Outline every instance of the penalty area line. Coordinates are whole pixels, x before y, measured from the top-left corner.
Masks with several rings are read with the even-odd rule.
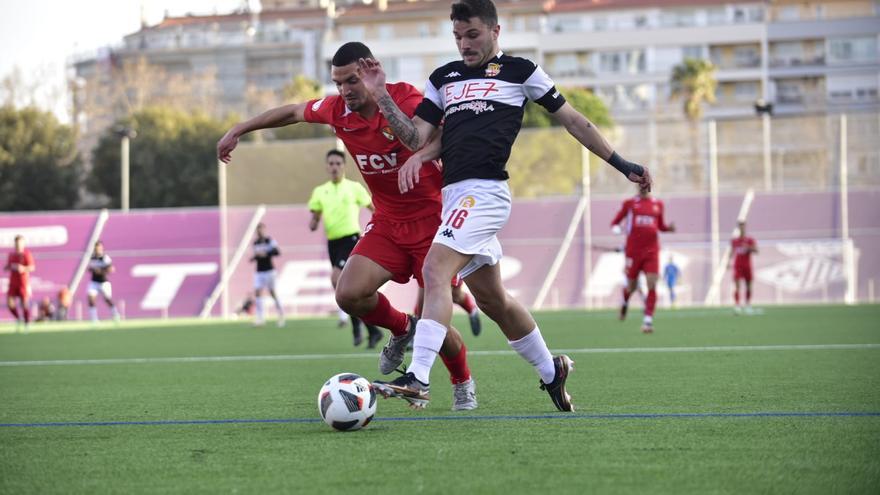
[[[464,415],[384,417],[375,418],[373,422],[421,422],[444,421],[495,421],[548,420],[640,420],[663,419],[708,419],[715,418],[726,419],[749,418],[812,418],[859,417],[880,417],[880,412],[757,412],[725,413],[717,412],[695,413],[629,413],[607,414],[549,414],[527,415]],[[166,426],[191,425],[252,424],[307,424],[323,422],[318,418],[278,418],[276,419],[235,419],[189,420],[67,422],[23,423],[0,423],[0,428],[90,427],[115,426]]]
[[[0,361],[0,367],[35,366],[139,364],[188,363],[267,361],[299,361],[371,358],[375,359],[377,355],[372,353],[341,353],[337,354],[262,355],[166,357],[130,358],[43,360],[17,361]],[[552,349],[552,353],[581,354],[647,353],[727,352],[764,351],[850,350],[880,349],[880,344],[872,343],[860,344],[820,344],[788,345],[749,345],[715,346],[665,347],[580,348],[568,349]],[[513,356],[518,354],[511,350],[468,350],[469,356]]]

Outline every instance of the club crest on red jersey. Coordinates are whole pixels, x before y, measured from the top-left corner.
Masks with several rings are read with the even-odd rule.
[[[382,133],[388,140],[393,141],[395,138],[393,131],[390,126],[384,126],[381,131]]]
[[[497,63],[489,63],[485,71],[485,77],[493,77],[497,76],[500,72],[502,65]]]

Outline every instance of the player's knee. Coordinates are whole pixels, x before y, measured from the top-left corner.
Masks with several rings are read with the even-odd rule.
[[[360,302],[371,295],[356,286],[348,284],[341,284],[337,286],[335,294],[337,305],[346,312],[351,313],[356,310]]]
[[[426,290],[430,288],[448,287],[453,275],[447,274],[445,270],[441,267],[432,266],[427,264],[422,268],[422,274],[424,285]]]

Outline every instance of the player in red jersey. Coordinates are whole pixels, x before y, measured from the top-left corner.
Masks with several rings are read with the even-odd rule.
[[[30,321],[30,315],[29,302],[31,294],[31,289],[29,281],[29,274],[34,271],[35,267],[34,259],[30,251],[25,248],[25,242],[22,235],[17,235],[14,239],[15,250],[9,254],[4,270],[10,273],[7,295],[7,305],[10,311],[16,319],[17,326],[21,324],[22,318],[27,331]],[[21,314],[19,312],[18,304],[20,300]]]
[[[658,232],[675,232],[674,223],[666,224],[664,218],[664,205],[661,200],[651,197],[648,191],[641,189],[639,195],[625,201],[611,223],[613,228],[624,222],[623,228],[627,235],[625,251],[627,285],[623,290],[623,300],[620,311],[620,320],[626,319],[629,297],[636,291],[639,272],[644,272],[647,284],[648,292],[645,302],[645,309],[642,330],[645,334],[653,332],[653,316],[656,303],[656,284],[659,273],[659,257],[660,249]]]
[[[752,269],[751,256],[758,253],[756,241],[753,238],[746,235],[746,225],[744,221],[738,222],[739,236],[735,238],[731,239],[731,249],[733,256],[733,267],[734,287],[735,313],[738,314],[743,311],[743,306],[741,306],[740,290],[741,280],[745,288],[745,304],[744,311],[749,314],[753,312],[750,304],[752,291]]]
[[[421,186],[405,195],[398,190],[398,170],[413,153],[395,136],[372,96],[365,90],[357,63],[358,59],[373,56],[363,43],[351,42],[341,46],[333,57],[330,75],[340,94],[308,102],[291,104],[273,109],[231,128],[217,144],[218,159],[228,163],[240,137],[253,130],[279,127],[302,122],[329,124],[352,156],[372,195],[375,212],[345,266],[337,284],[336,300],[343,310],[369,324],[387,328],[394,334],[380,354],[380,373],[389,374],[402,364],[406,347],[412,340],[417,319],[397,310],[378,289],[389,280],[404,284],[413,276],[422,287],[422,264],[441,220],[441,176],[438,165],[423,167],[419,179]],[[453,410],[476,409],[475,385],[467,365],[466,348],[459,333],[454,330],[444,340],[440,354],[450,373],[454,396]],[[414,87],[405,83],[387,84],[388,91],[397,103],[412,116],[423,95]]]

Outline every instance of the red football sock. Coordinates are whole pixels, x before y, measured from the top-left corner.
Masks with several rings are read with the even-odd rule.
[[[656,303],[656,290],[651,288],[648,293],[646,300],[645,311],[645,315],[651,317],[653,316]]]
[[[386,328],[391,331],[394,336],[401,336],[406,334],[408,327],[408,320],[407,315],[392,307],[388,299],[380,292],[378,295],[378,301],[376,306],[373,310],[366,314],[358,316],[365,323]]]
[[[751,296],[751,289],[747,287],[745,296],[746,300],[746,304],[748,305],[750,304]]]
[[[421,315],[422,307],[422,299],[418,297],[413,311],[413,314],[419,316]]]
[[[27,304],[25,304],[25,305],[22,309],[25,323],[29,323],[30,321],[30,309],[29,309]]]
[[[735,304],[738,306],[740,302],[740,295],[738,287],[734,292],[734,296]]]
[[[12,314],[15,318],[17,320],[21,319],[20,318],[17,307],[9,307],[9,309]]]
[[[628,302],[628,300],[632,294],[625,286],[623,289],[622,295],[623,293],[623,304],[627,304]]]
[[[468,381],[471,377],[466,358],[466,347],[463,342],[460,351],[455,357],[449,358],[440,353],[440,356],[448,370],[450,374],[450,380],[452,384],[458,384]]]
[[[475,309],[476,309],[475,302],[472,296],[468,293],[464,293],[464,298],[462,302],[457,304],[469,314],[472,314]]]

